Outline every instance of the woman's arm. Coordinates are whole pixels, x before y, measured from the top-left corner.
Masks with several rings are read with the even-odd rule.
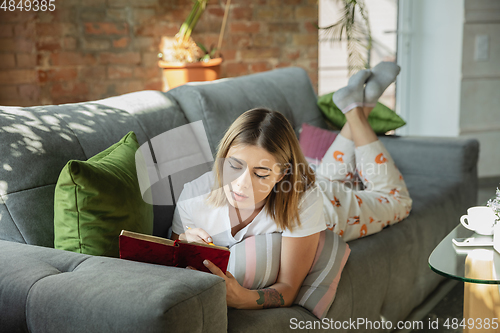
[[[257,290],[250,290],[242,287],[240,295],[234,299],[235,304],[227,304],[230,306],[241,309],[259,309],[277,307],[286,307],[291,306],[296,297],[304,279],[312,266],[319,240],[320,232],[304,237],[282,237],[282,241],[281,258],[279,274],[276,283],[266,288]]]

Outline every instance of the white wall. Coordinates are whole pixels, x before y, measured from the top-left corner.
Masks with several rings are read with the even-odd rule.
[[[368,12],[372,31],[372,37],[375,41],[372,52],[371,66],[375,66],[379,62],[383,60],[390,61],[395,61],[396,53],[396,36],[395,32],[397,24],[397,0],[365,0],[366,7]],[[334,91],[346,85],[348,80],[347,59],[347,52],[346,43],[321,41],[322,34],[320,32],[319,55],[319,71],[318,94],[321,95]],[[335,23],[338,19],[341,13],[340,2],[333,0],[319,0],[319,26],[322,27]],[[393,109],[395,101],[395,90],[393,84],[386,91],[380,101]]]
[[[480,143],[479,172],[480,177],[500,176],[500,0],[465,0],[465,17],[463,47],[462,90],[460,116],[460,136],[477,138]],[[486,59],[476,59],[476,40],[477,36],[487,36],[488,42],[488,48],[486,54]]]
[[[395,132],[401,135],[434,136],[458,136],[476,138],[480,141],[479,177],[500,177],[500,0],[366,0],[374,36],[384,46],[375,51],[372,66],[384,59],[389,60],[397,54],[397,62],[403,68],[396,83],[396,110],[408,124]],[[319,94],[328,93],[344,86],[348,82],[346,45],[319,43]],[[323,26],[336,22],[340,12],[338,2],[333,0],[319,0],[319,25]],[[476,36],[488,35],[488,45],[487,60],[475,60]],[[391,86],[380,100],[392,107],[394,99],[394,86]],[[397,10],[399,14],[396,52],[395,34],[385,33],[396,28]]]
[[[398,81],[397,108],[409,124],[396,132],[400,134],[435,136],[460,136],[478,139],[480,143],[480,152],[478,168],[479,177],[500,177],[500,0],[400,0],[399,13],[401,19],[399,23],[398,60],[403,69]],[[488,46],[478,59],[477,37],[486,36]]]
[[[397,131],[398,134],[407,135],[440,136],[457,136],[459,132],[462,52],[464,5],[464,0],[400,0],[400,6],[398,62],[402,66],[402,71],[398,77],[397,108],[402,117],[407,121],[407,125]]]

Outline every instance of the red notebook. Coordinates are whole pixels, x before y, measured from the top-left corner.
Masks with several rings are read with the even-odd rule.
[[[119,239],[119,248],[120,258],[148,263],[184,268],[188,266],[191,266],[201,271],[210,272],[210,270],[203,264],[203,260],[208,259],[222,270],[222,272],[226,273],[230,252],[228,248],[220,246],[197,243],[191,243],[181,240],[173,240],[122,230]]]

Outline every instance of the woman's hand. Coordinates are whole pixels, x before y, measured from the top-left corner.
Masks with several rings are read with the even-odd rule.
[[[205,260],[204,263],[207,268],[214,274],[223,278],[224,278],[226,285],[226,298],[227,306],[238,308],[242,305],[245,299],[245,295],[249,290],[241,286],[231,273],[227,270],[225,275],[221,269],[214,264],[208,260]],[[190,269],[196,270],[196,269],[190,266],[186,267]]]
[[[190,242],[196,242],[205,244],[212,243],[212,239],[208,233],[206,231],[201,228],[189,228],[189,229],[185,231],[186,232],[179,235],[179,240],[184,240]]]

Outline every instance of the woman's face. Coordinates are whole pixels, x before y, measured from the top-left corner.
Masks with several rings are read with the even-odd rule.
[[[280,166],[274,157],[264,149],[256,146],[251,145],[249,146],[232,146],[229,150],[223,165],[223,177],[224,191],[230,204],[236,208],[241,209],[251,209],[252,211],[263,206],[267,197],[272,190],[275,184],[280,181],[283,176],[280,172]],[[240,196],[234,193],[242,194],[244,196]]]

